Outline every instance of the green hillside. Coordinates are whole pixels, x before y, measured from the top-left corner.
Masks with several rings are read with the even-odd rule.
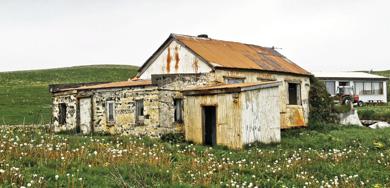
[[[4,72],[0,73],[0,124],[26,124],[49,123],[51,118],[51,96],[48,90],[48,84],[72,83],[89,82],[112,81],[117,81],[126,80],[136,74],[137,67],[124,65],[91,65],[89,66],[79,66],[75,67],[51,69],[27,71]]]

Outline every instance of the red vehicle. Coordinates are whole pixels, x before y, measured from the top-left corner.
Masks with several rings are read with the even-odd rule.
[[[359,100],[359,96],[354,94],[354,91],[352,86],[339,86],[337,90],[338,90],[337,94],[336,95],[337,99],[340,103],[341,104],[349,104],[352,102],[354,105],[363,106],[363,101]]]

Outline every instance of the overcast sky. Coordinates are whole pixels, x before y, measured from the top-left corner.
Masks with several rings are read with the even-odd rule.
[[[158,48],[171,33],[194,35],[205,33],[211,38],[236,41],[264,46],[276,46],[282,54],[309,71],[318,71],[379,70],[390,69],[390,1],[368,0],[289,0],[247,1],[243,0],[227,1],[194,0],[190,1],[178,0],[144,1],[112,0],[0,0],[0,71],[4,71],[47,68],[94,64],[117,64],[140,65]]]

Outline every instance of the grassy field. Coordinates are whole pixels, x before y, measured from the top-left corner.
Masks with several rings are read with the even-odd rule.
[[[49,133],[44,128],[16,128],[9,126],[1,128],[0,133],[2,140],[0,147],[0,185],[15,187],[27,186],[36,187],[152,187],[156,186],[169,187],[209,186],[236,187],[321,187],[390,187],[390,129],[374,130],[367,128],[351,127],[327,126],[319,128],[287,130],[282,133],[282,143],[270,145],[253,145],[244,150],[235,151],[219,147],[212,148],[183,142],[175,143],[147,138],[143,138],[119,136],[79,136]]]
[[[82,66],[66,68],[28,71],[8,72],[0,72],[0,124],[44,124],[50,122],[51,114],[51,97],[48,88],[48,84],[63,83],[95,82],[100,81],[115,81],[126,80],[136,74],[136,67],[123,65],[93,65],[91,66]]]
[[[307,129],[286,130],[282,132],[282,143],[268,145],[254,144],[243,150],[236,151],[217,146],[213,148],[182,142],[176,143],[143,137],[91,135],[87,136],[60,134],[53,134],[47,128],[4,126],[0,127],[0,187],[157,187],[198,187],[202,186],[229,187],[355,187],[390,187],[390,129],[373,130],[361,127],[342,127],[335,125],[312,126]],[[51,97],[47,85],[55,83],[69,83],[125,80],[135,75],[136,69],[130,66],[113,66],[88,66],[57,69],[0,73],[0,124],[42,124],[50,122]],[[358,109],[378,113],[387,112],[388,107],[372,107],[368,106]]]

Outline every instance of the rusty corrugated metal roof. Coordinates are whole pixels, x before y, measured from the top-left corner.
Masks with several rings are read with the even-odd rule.
[[[152,85],[152,84],[151,80],[137,80],[135,81],[128,81],[112,82],[100,84],[92,85],[88,86],[84,86],[73,88],[65,88],[58,91],[82,90],[99,89],[117,88],[126,87],[128,87],[145,86]]]
[[[275,87],[279,86],[280,85],[280,81],[270,81],[268,82],[253,82],[245,83],[227,84],[223,84],[223,83],[219,84],[206,86],[190,88],[186,89],[183,90],[184,95],[188,95],[207,94],[226,93],[229,92],[238,92],[251,90],[264,88]],[[217,92],[211,92],[213,91],[219,91]]]
[[[270,71],[282,72],[306,75],[311,75],[310,73],[288,59],[272,48],[268,48],[255,45],[236,42],[219,40],[208,38],[188,36],[184,35],[172,34],[173,37],[207,61],[211,65],[216,67],[231,68],[250,69]]]

